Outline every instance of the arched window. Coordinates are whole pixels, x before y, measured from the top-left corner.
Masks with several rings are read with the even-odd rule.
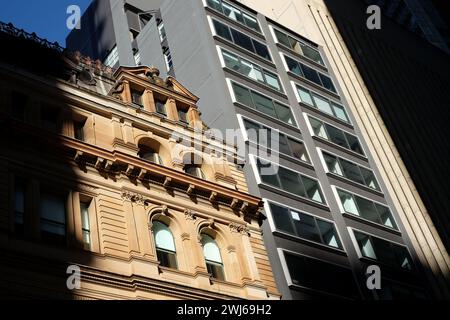
[[[158,153],[153,149],[145,145],[141,144],[139,146],[139,152],[138,154],[140,158],[154,163],[162,165],[163,164],[161,158]]]
[[[203,234],[201,240],[205,260],[208,272],[212,275],[213,278],[220,280],[225,280],[224,269],[219,247],[214,239],[210,235]]]
[[[190,175],[203,179],[205,179],[205,176],[202,170],[199,165],[185,165],[184,168],[184,172]]]
[[[154,238],[158,260],[161,266],[177,269],[176,253],[175,244],[173,236],[168,226],[163,223],[158,221],[153,221],[153,228]]]

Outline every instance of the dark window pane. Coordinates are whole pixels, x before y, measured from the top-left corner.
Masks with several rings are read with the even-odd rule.
[[[361,174],[359,166],[356,165],[348,161],[341,159],[340,158],[340,163],[345,177],[353,181],[361,184],[365,184],[365,183]]]
[[[387,264],[393,266],[398,266],[396,258],[395,253],[393,250],[392,245],[390,242],[374,237],[371,237],[376,254],[379,261]]]
[[[313,200],[322,203],[324,202],[322,194],[320,188],[319,184],[317,181],[304,176],[302,176],[302,178],[306,191],[308,197]]]
[[[274,204],[270,204],[270,205],[272,216],[274,220],[276,228],[282,231],[289,232],[287,233],[295,234],[295,232],[293,226],[291,222],[290,213],[288,209]]]
[[[288,144],[287,137],[283,134],[278,134],[278,138],[276,142],[279,144],[277,145],[275,145],[275,140],[273,144],[272,143],[272,148],[274,149],[278,149],[279,151],[280,152],[287,155],[292,156],[292,154]]]
[[[188,111],[186,110],[178,109],[178,113],[179,121],[186,123],[188,123],[187,113]]]
[[[233,41],[231,35],[229,28],[225,25],[215,20],[213,20],[213,24],[216,32],[219,36],[226,39],[230,41]]]
[[[135,90],[131,89],[132,102],[140,106],[142,106],[143,105],[142,100],[142,92]]]
[[[275,101],[274,104],[276,110],[277,118],[282,121],[291,125],[297,126],[295,120],[293,116],[290,108],[286,106],[280,104]]]
[[[231,31],[234,41],[235,44],[248,50],[252,52],[256,52],[255,51],[252,44],[251,38],[244,34],[236,30],[232,29],[231,30]]]
[[[304,56],[312,60],[317,63],[322,64],[320,65],[325,65],[323,61],[319,52],[319,51],[316,50],[304,44],[301,44],[302,51]]]
[[[277,37],[279,43],[280,43],[286,46],[286,47],[290,47],[290,45],[289,41],[288,36],[276,29],[274,29],[276,37]]]
[[[345,135],[349,144],[349,149],[359,154],[364,155],[364,153],[357,137],[347,133],[345,133]]]
[[[323,87],[331,91],[336,93],[336,90],[332,82],[331,78],[330,78],[327,76],[320,73],[319,74],[320,78],[322,82]]]
[[[65,227],[66,220],[65,197],[49,193],[41,193],[40,202],[41,236],[42,240],[56,244],[61,245],[65,244],[66,226]]]
[[[294,60],[290,58],[287,56],[285,56],[285,60],[289,70],[295,74],[299,76],[303,76],[303,74],[299,64]]]
[[[339,145],[343,147],[348,149],[349,147],[346,139],[344,135],[343,131],[340,130],[334,127],[327,124],[325,124],[326,129],[330,141]]]
[[[84,133],[84,128],[85,122],[79,121],[75,121],[73,122],[74,126],[74,138],[80,141],[84,141],[85,140]]]
[[[365,185],[371,188],[376,190],[380,190],[380,188],[373,172],[367,169],[361,167],[360,170],[365,182]]]
[[[235,97],[237,101],[238,102],[252,108],[255,108],[249,90],[237,84],[234,83],[232,84]]]
[[[299,237],[316,242],[321,243],[321,239],[317,228],[315,223],[315,219],[312,217],[299,212],[291,211],[291,215],[298,235]]]
[[[177,269],[177,265],[176,254],[172,252],[170,252],[163,250],[157,249],[157,254],[158,262],[159,260],[161,266],[170,268]]]
[[[166,101],[161,100],[157,99],[155,99],[155,104],[156,112],[162,115],[166,115],[166,108],[165,103],[166,105]]]
[[[268,49],[265,45],[257,41],[253,40],[253,42],[256,54],[266,59],[271,61],[271,57]]]
[[[225,280],[224,270],[223,269],[223,265],[207,261],[206,260],[207,271],[211,274],[212,278],[223,281]]]
[[[288,192],[304,197],[305,195],[305,191],[303,186],[299,179],[299,175],[296,173],[292,171],[282,167],[280,167],[278,171],[278,174],[282,185],[282,189]]]
[[[320,219],[316,219],[321,235],[325,244],[332,247],[338,248],[342,248],[342,246],[335,228],[333,223],[331,223],[324,221]]]
[[[411,270],[413,269],[412,265],[411,258],[408,251],[405,247],[393,244],[392,245],[393,249],[396,256],[397,261],[397,265],[405,269]]]
[[[305,78],[321,86],[322,86],[322,84],[321,82],[318,74],[317,71],[303,64],[301,64],[301,67]]]
[[[275,112],[272,100],[253,91],[252,92],[252,96],[255,103],[256,107],[257,110],[266,114],[273,117],[277,117],[277,115]]]
[[[377,210],[381,220],[381,223],[386,226],[396,229],[398,229],[390,211],[388,207],[377,204],[375,204],[375,206]]]
[[[358,206],[361,217],[370,221],[377,223],[382,223],[380,220],[378,213],[373,202],[357,196],[355,196],[356,202]]]
[[[281,186],[278,179],[277,171],[277,167],[272,164],[273,163],[267,162],[262,162],[259,158],[257,163],[259,174],[263,183],[266,183],[272,186],[279,188],[281,188]]]
[[[304,144],[298,141],[288,138],[288,141],[292,151],[292,156],[298,159],[306,162],[310,162],[306,149]]]
[[[245,13],[243,13],[243,16],[245,24],[250,28],[256,31],[260,32],[259,24],[255,18],[250,16]]]
[[[222,12],[222,8],[221,3],[219,0],[207,0],[207,5],[212,8],[213,8],[218,11],[221,12]]]

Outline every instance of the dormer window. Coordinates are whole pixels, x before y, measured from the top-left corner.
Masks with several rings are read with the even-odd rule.
[[[178,115],[179,121],[183,122],[184,123],[188,124],[187,112],[189,111],[186,110],[178,109]]]
[[[131,94],[132,102],[137,105],[142,106],[143,106],[142,97],[143,93],[137,90],[133,89],[131,89]]]
[[[167,115],[166,106],[166,100],[161,99],[159,98],[155,98],[155,105],[156,111],[157,113],[165,116]]]

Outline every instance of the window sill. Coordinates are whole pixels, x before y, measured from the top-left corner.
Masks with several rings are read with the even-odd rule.
[[[257,37],[257,40],[266,41],[265,35],[261,32],[259,32],[255,30],[228,17],[224,15],[220,12],[214,9],[207,6],[206,5],[205,10],[208,12],[213,14],[214,18],[218,18],[222,20],[224,20],[235,28],[239,28],[245,30],[245,32],[248,32]],[[258,21],[258,25],[260,26],[259,23]]]
[[[262,112],[257,110],[238,102],[234,102],[234,105],[238,107],[246,110],[252,113],[260,116],[268,120],[287,128],[291,130],[295,130],[295,131],[300,133],[300,129],[296,126],[289,124],[278,119],[268,115]]]
[[[381,229],[390,233],[393,234],[400,236],[402,235],[401,231],[386,226],[355,215],[349,213],[343,212],[345,213],[341,213],[343,217],[359,222]]]
[[[320,91],[319,93],[323,93],[326,94],[331,97],[340,101],[341,101],[339,94],[329,90],[311,81],[296,74],[291,71],[287,70],[289,71],[286,71],[289,76],[295,79],[303,82],[311,86]]]
[[[223,67],[224,70],[245,80],[249,81],[253,84],[258,86],[258,87],[262,89],[267,90],[287,100],[288,98],[284,91],[279,91],[269,86],[251,78],[244,75],[234,70],[227,67]]]
[[[353,151],[339,145],[328,140],[327,140],[315,135],[311,136],[317,141],[321,142],[335,148],[347,153],[359,159],[366,161],[368,161],[368,159],[366,156]]]
[[[349,128],[354,129],[354,127],[352,123],[351,122],[347,122],[338,118],[335,117],[321,110],[309,105],[302,102],[299,102],[299,105],[307,109],[315,112],[326,117],[326,118],[341,124],[344,125]]]
[[[289,233],[278,230],[274,230],[273,233],[274,235],[285,238],[286,239],[298,242],[321,249],[327,251],[344,256],[348,256],[345,250],[340,248],[331,247],[321,243],[315,242],[311,240],[305,239],[295,235],[289,234]]]
[[[330,208],[328,207],[326,203],[324,204],[314,201],[304,197],[299,196],[289,192],[273,187],[262,182],[258,184],[260,188],[262,188],[268,191],[274,192],[287,197],[291,198],[295,200],[300,201],[323,210],[330,212]]]
[[[327,176],[338,180],[351,185],[357,187],[361,189],[372,193],[378,196],[383,197],[385,196],[383,192],[375,189],[373,189],[367,186],[353,181],[349,179],[338,175],[331,172],[326,172]],[[327,170],[326,167],[325,170]]]
[[[318,68],[322,71],[329,73],[329,71],[327,67],[320,64],[304,56],[285,46],[277,42],[276,41],[276,46],[280,49],[285,51],[290,54],[294,55],[295,57],[301,59],[302,62],[305,62],[311,64],[313,67]]]
[[[231,47],[245,55],[251,56],[253,58],[258,60],[275,69],[276,69],[276,65],[274,64],[272,60],[269,60],[262,57],[256,54],[229,41],[216,35],[212,36],[219,42],[226,45]]]

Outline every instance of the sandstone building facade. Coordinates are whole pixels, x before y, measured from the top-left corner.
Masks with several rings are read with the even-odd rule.
[[[243,172],[239,168],[236,147],[207,135],[196,105],[198,99],[173,78],[161,79],[157,69],[145,67],[123,67],[113,70],[78,54],[67,53],[57,46],[2,23],[0,37],[10,46],[0,54],[0,120],[1,124],[0,179],[0,245],[2,252],[0,296],[11,298],[126,299],[279,299],[261,233],[261,199],[249,194]],[[77,275],[77,270],[81,271],[81,288],[71,276]]]

